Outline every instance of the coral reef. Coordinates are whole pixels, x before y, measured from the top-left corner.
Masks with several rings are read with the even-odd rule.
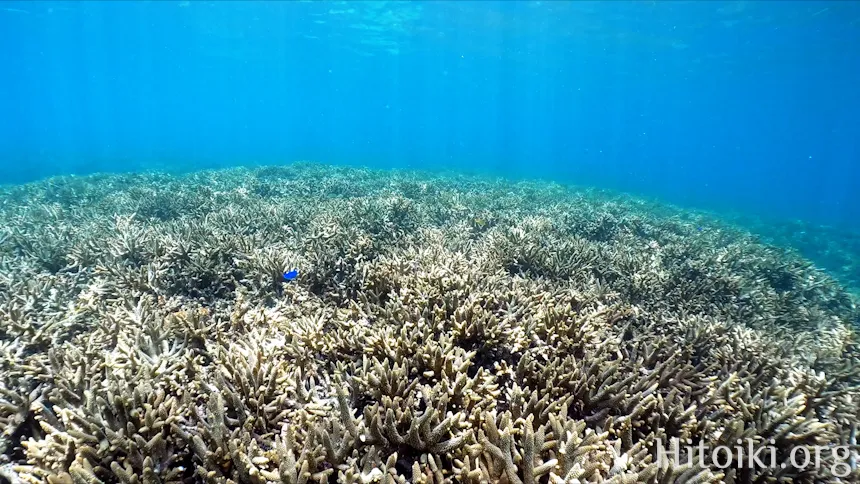
[[[823,483],[858,482],[856,428],[860,411],[860,313],[854,296],[808,261],[717,219],[623,196],[550,184],[343,168],[303,163],[284,166],[172,175],[150,173],[55,179],[1,190],[0,222],[0,483],[52,483],[371,483]],[[712,452],[691,458],[690,448],[735,447],[739,441],[771,458],[765,466],[722,460]],[[798,449],[819,458],[816,466],[795,466]],[[298,268],[298,279],[284,282],[282,272]]]
[[[771,220],[735,214],[730,217],[723,216],[736,225],[746,228],[752,232],[763,234],[762,240],[767,243],[784,247],[788,247],[814,262],[818,266],[824,269],[855,294],[860,294],[860,237],[856,231],[848,230],[842,227],[823,226],[800,220],[784,221],[775,222]]]

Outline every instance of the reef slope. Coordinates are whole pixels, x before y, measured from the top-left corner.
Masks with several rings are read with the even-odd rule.
[[[94,483],[181,482],[651,483],[858,482],[853,455],[822,452],[818,468],[786,466],[794,449],[829,449],[853,443],[860,399],[856,301],[834,280],[794,253],[766,245],[748,233],[710,218],[627,197],[553,185],[295,164],[287,166],[172,175],[148,174],[59,178],[2,190],[0,209],[0,482]],[[658,443],[667,447],[672,438],[710,449],[742,441],[774,451],[771,466],[721,465],[709,455],[690,465],[658,465]],[[298,279],[284,283],[282,272],[298,267]]]

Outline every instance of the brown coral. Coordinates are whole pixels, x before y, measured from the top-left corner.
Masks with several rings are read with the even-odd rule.
[[[860,479],[855,465],[860,373],[856,299],[811,263],[718,220],[624,197],[549,185],[297,165],[172,176],[153,174],[65,179],[6,189],[0,222],[0,482],[190,482],[643,483],[848,482]],[[773,449],[776,467],[721,466],[709,455],[702,462],[658,463],[658,446],[691,442],[705,446],[731,445],[740,438]],[[826,454],[817,469],[785,467],[793,451],[845,446],[845,455]],[[298,267],[299,279],[283,283],[280,273]]]

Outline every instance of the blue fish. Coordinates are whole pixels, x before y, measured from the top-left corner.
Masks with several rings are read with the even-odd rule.
[[[283,277],[284,281],[291,281],[297,278],[298,276],[298,272],[297,268],[285,273],[284,272]]]

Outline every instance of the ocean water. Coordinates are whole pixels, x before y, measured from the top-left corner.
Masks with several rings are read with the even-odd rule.
[[[14,183],[67,173],[230,166],[306,160],[377,167],[447,168],[516,178],[537,178],[623,190],[700,208],[733,210],[778,219],[801,219],[853,228],[860,213],[860,120],[860,5],[849,1],[567,2],[556,1],[302,2],[157,1],[153,2],[5,2],[0,5],[0,63],[5,74],[0,81],[0,182]]]

